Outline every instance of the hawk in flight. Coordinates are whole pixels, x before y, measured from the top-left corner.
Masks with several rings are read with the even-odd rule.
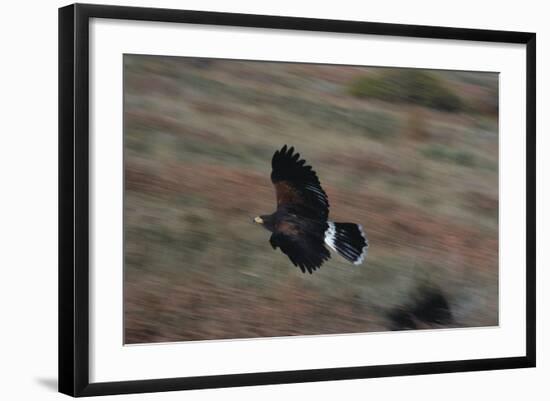
[[[315,171],[295,152],[293,146],[288,149],[286,145],[273,154],[271,180],[275,187],[276,194],[277,208],[273,214],[255,217],[254,221],[261,225],[272,233],[269,241],[274,249],[280,248],[283,253],[287,255],[293,264],[299,267],[302,271],[311,273],[322,265],[331,255],[325,244],[344,258],[355,265],[361,264],[367,255],[368,242],[361,226],[353,223],[336,223],[328,220],[329,204],[327,196],[320,183]]]

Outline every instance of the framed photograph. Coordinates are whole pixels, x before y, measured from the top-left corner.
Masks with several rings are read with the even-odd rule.
[[[273,16],[77,4],[59,9],[59,391],[74,396],[84,396],[533,367],[535,360],[535,34],[531,33]]]

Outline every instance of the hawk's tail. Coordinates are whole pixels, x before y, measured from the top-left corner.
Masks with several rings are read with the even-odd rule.
[[[325,243],[331,248],[347,260],[351,262],[355,265],[361,264],[364,260],[367,254],[368,246],[368,241],[360,225],[352,223],[340,223],[328,222],[329,226],[325,233]]]

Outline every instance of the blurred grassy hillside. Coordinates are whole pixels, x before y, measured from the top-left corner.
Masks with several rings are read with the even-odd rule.
[[[395,69],[126,55],[124,59],[125,239],[124,296],[125,343],[132,343],[378,331],[411,327],[409,315],[425,307],[416,306],[426,287],[442,296],[452,318],[439,320],[413,316],[414,328],[498,325],[498,75],[487,73]],[[365,264],[353,267],[335,255],[313,275],[303,274],[278,250],[274,252],[268,241],[270,233],[251,222],[254,216],[275,210],[275,195],[270,181],[271,155],[284,144],[293,145],[317,172],[330,200],[330,220],[362,223],[371,244]]]

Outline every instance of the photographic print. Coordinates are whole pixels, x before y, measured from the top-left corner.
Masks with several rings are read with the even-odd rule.
[[[535,367],[536,352],[536,33],[526,32],[327,19],[190,10],[75,4],[59,8],[59,198],[58,355],[59,391],[72,397],[342,380]]]
[[[124,100],[124,344],[358,333],[495,326],[499,324],[498,224],[499,210],[499,74],[486,72],[234,60],[125,54],[123,58]]]

